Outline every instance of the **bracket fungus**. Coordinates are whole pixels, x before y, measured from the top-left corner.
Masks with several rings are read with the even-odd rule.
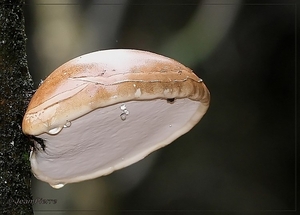
[[[55,188],[59,188],[66,184],[91,179],[105,175],[139,161],[152,152],[170,143],[187,132],[198,123],[207,110],[210,99],[210,94],[203,81],[199,78],[188,68],[174,60],[160,55],[144,51],[124,49],[115,49],[95,52],[78,57],[62,65],[47,77],[39,87],[33,96],[23,119],[22,128],[25,134],[33,137],[35,146],[31,153],[30,160],[33,174],[39,179],[48,183]]]

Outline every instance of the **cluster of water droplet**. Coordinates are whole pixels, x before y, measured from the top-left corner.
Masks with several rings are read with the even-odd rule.
[[[65,124],[63,126],[50,129],[48,132],[50,134],[54,135],[59,133],[63,128],[67,128],[71,126],[71,121],[69,121],[67,120]]]
[[[127,108],[125,104],[122,104],[120,107],[120,108],[122,112],[120,115],[121,120],[124,120],[122,121],[126,120],[126,118],[129,114],[129,110],[128,112]]]

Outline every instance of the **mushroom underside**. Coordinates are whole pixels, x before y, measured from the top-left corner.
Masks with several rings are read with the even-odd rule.
[[[44,133],[36,137],[43,139],[46,147],[44,151],[40,149],[33,151],[31,157],[31,162],[32,170],[36,177],[47,182],[53,187],[58,188],[67,183],[77,182],[94,178],[111,173],[115,170],[125,167],[140,160],[152,152],[170,143],[177,138],[188,131],[199,121],[206,111],[207,107],[200,102],[186,98],[182,99],[158,99],[146,101],[130,101],[116,104],[103,108],[99,108],[81,117],[69,122],[66,122],[66,126],[56,135],[52,135]]]

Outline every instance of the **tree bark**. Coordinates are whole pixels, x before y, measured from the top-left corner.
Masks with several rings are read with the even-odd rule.
[[[29,100],[33,91],[33,82],[28,70],[26,55],[26,41],[23,10],[24,0],[0,0],[0,93],[0,202],[0,214],[33,214],[32,204],[31,183],[31,176],[29,159],[30,147],[30,141],[22,132],[21,125],[23,116]]]

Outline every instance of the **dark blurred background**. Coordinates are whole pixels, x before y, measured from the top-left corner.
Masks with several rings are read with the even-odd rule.
[[[296,37],[299,32],[299,18],[296,1],[289,0],[259,1],[225,0],[165,0],[161,1],[145,0],[64,0],[60,1],[40,0],[27,1],[25,9],[29,68],[37,86],[40,81],[56,68],[70,59],[89,52],[113,48],[127,48],[140,49],[162,54],[178,61],[193,69],[196,74],[203,79],[211,93],[211,105],[207,113],[197,126],[168,146],[155,152],[136,164],[103,177],[85,182],[67,185],[59,190],[53,189],[46,183],[33,179],[33,189],[34,199],[57,199],[56,204],[34,204],[35,214],[105,214],[109,215],[126,214],[241,214],[249,213],[260,214],[295,211],[296,206],[296,111],[297,107],[296,80]]]

